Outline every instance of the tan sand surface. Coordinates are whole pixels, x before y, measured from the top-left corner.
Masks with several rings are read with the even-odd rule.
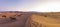
[[[28,27],[32,26],[30,27],[60,27],[60,17],[57,16],[60,16],[60,14],[58,13],[46,13],[45,15],[45,12],[42,16],[38,14],[32,14],[32,17],[31,15],[29,19],[31,19],[26,22],[31,24],[28,24]],[[52,16],[52,17],[51,18],[51,16]],[[55,19],[55,17],[56,17],[56,18]],[[31,22],[28,22],[29,21]],[[30,26],[29,26],[29,25],[30,25]]]

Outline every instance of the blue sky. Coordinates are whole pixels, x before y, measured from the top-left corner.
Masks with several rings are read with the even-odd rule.
[[[11,6],[15,5],[15,6],[19,4],[21,5],[28,4],[30,1],[30,3],[35,1],[33,0],[0,0],[0,6]]]
[[[30,11],[43,12],[49,12],[54,11],[52,12],[56,11],[60,11],[59,8],[60,10],[60,1],[51,0],[53,1],[47,0],[0,0],[0,11]]]
[[[18,0],[0,0],[0,6],[9,6],[18,5],[16,4],[21,1]]]
[[[26,7],[31,5],[32,7],[33,2],[36,2],[33,0],[0,0],[0,11],[6,11],[4,10],[8,11],[17,10],[17,11],[21,9],[22,8]],[[19,7],[20,9],[18,9]]]

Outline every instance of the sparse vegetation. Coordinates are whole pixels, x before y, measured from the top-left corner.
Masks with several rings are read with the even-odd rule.
[[[12,24],[14,25],[14,27],[16,26],[19,26],[19,27],[60,27],[60,13],[58,12],[57,13],[37,13],[37,12],[22,12],[20,13],[18,12],[18,13],[17,12],[10,12],[10,13],[8,12],[5,13],[3,12],[2,14],[0,14],[0,24],[10,24],[11,22],[15,22],[17,20],[17,23]],[[29,17],[28,17],[29,16]],[[17,24],[17,25],[16,24]],[[21,24],[21,25],[20,25]],[[10,26],[10,25],[9,25]],[[13,27],[13,26],[12,27]]]

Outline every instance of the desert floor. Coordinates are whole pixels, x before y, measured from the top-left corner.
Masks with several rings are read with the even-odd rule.
[[[60,27],[60,12],[43,12],[45,13],[39,12],[0,12],[0,27]]]

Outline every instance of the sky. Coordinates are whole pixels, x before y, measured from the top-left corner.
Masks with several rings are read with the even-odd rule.
[[[58,0],[0,0],[0,11],[23,11],[27,12],[31,11],[40,12],[60,12],[60,1]]]

